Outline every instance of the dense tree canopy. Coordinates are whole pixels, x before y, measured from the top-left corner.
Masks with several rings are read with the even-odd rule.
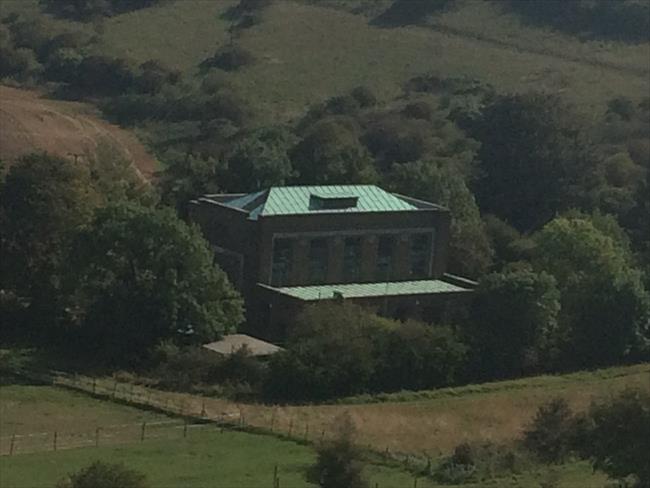
[[[113,361],[143,357],[152,346],[164,339],[178,342],[199,343],[214,340],[225,332],[234,330],[242,319],[242,302],[222,271],[214,266],[210,249],[196,229],[182,222],[169,210],[157,210],[130,204],[119,204],[100,209],[91,224],[78,235],[72,249],[70,260],[71,311],[77,316],[85,332],[86,344],[93,352],[106,355]]]
[[[88,169],[81,163],[45,154],[34,154],[24,157],[11,167],[0,190],[1,254],[1,288],[24,298],[31,304],[31,308],[42,309],[42,313],[36,313],[45,321],[52,323],[56,317],[52,315],[54,304],[59,298],[62,275],[65,270],[65,253],[74,233],[90,220],[94,208],[100,201],[98,193],[94,190]],[[31,317],[38,323],[38,317]]]
[[[477,375],[487,377],[500,377],[517,376],[550,367],[558,340],[558,316],[560,309],[560,295],[554,278],[545,272],[537,273],[527,268],[519,269],[514,268],[484,276],[477,291],[469,331],[470,340],[474,345],[479,370]]]
[[[535,237],[536,245],[535,267],[554,275],[562,295],[562,306],[561,321],[569,338],[569,345],[565,353],[570,361],[576,366],[611,364],[640,348],[646,347],[649,338],[650,298],[643,285],[641,273],[633,267],[632,258],[625,242],[620,242],[611,231],[604,230],[604,224],[596,224],[586,217],[560,217],[547,224]]]
[[[561,210],[581,205],[590,186],[589,180],[593,175],[593,168],[597,160],[580,131],[559,99],[553,96],[537,94],[499,96],[486,107],[479,118],[466,124],[471,135],[482,144],[477,156],[481,164],[480,176],[475,185],[476,194],[482,211],[495,214],[520,230],[530,230],[542,225]]]

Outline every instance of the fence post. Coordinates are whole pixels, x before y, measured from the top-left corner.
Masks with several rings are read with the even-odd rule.
[[[93,378],[92,388],[92,392],[94,396],[96,393],[96,378]]]
[[[53,443],[53,450],[56,451],[57,451],[57,444],[58,432],[56,431],[54,432]]]
[[[417,488],[418,481],[418,477],[416,475],[414,478],[413,488]]]
[[[184,438],[187,437],[188,423],[187,419],[184,419],[183,436]]]
[[[324,428],[321,432],[321,434],[320,438],[321,444],[324,440],[325,432]]]
[[[144,441],[145,437],[146,422],[143,422],[141,428],[141,441]]]
[[[99,445],[100,427],[97,427],[95,433],[95,447],[98,447]]]
[[[276,463],[274,467],[273,480],[273,486],[274,488],[277,486],[278,472],[278,466]]]
[[[274,409],[272,414],[271,423],[271,432],[274,432],[274,426],[275,422],[276,410]]]
[[[15,447],[15,439],[16,437],[15,432],[12,436],[10,444],[10,456],[13,455]]]
[[[309,435],[309,422],[307,419],[305,430],[305,437],[304,435],[305,440],[307,440]]]
[[[204,418],[205,417],[207,416],[207,413],[205,405],[205,399],[203,399],[202,402],[202,406],[200,416]]]

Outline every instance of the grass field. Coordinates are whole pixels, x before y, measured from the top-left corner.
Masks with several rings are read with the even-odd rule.
[[[457,9],[434,18],[429,26],[385,29],[371,26],[367,17],[310,3],[277,0],[264,12],[262,23],[243,32],[237,42],[255,54],[256,64],[224,76],[269,119],[290,118],[301,113],[307,105],[349,90],[357,85],[368,85],[384,100],[399,95],[402,84],[410,77],[428,71],[444,76],[468,75],[491,83],[500,91],[542,90],[562,94],[583,112],[592,116],[601,114],[607,100],[619,95],[637,99],[647,96],[650,89],[650,44],[628,45],[622,43],[586,41],[538,28],[523,25],[515,16],[503,14],[486,1],[466,1]],[[188,73],[195,72],[198,64],[228,40],[228,22],[221,16],[236,0],[177,0],[104,20],[96,29],[101,38],[97,48],[98,52],[128,57],[141,62],[155,57]],[[4,10],[35,11],[34,0],[6,0]],[[93,28],[88,24],[75,24],[85,29]]]
[[[312,447],[272,436],[220,430],[209,425],[190,429],[184,438],[179,430],[176,438],[150,439],[115,445],[21,454],[0,457],[0,487],[5,488],[29,488],[52,487],[57,480],[98,459],[109,462],[121,462],[146,474],[151,486],[157,488],[173,487],[252,488],[270,486],[276,464],[282,488],[313,486],[305,482],[305,473],[316,457]],[[65,428],[67,432],[84,432],[98,425],[146,421],[153,422],[167,417],[95,399],[63,389],[41,386],[12,385],[0,387],[0,398],[3,422],[0,426],[0,433],[5,436],[8,430],[20,425],[20,431],[25,433]],[[387,488],[410,488],[413,484],[413,475],[394,467],[371,464],[366,468],[372,487]],[[576,463],[554,468],[563,488],[588,488],[597,483],[602,485],[603,478],[599,475],[593,476],[587,463]],[[546,469],[490,482],[490,486],[527,487],[539,486],[539,482],[548,477]],[[421,488],[433,488],[439,486],[426,478],[419,478],[417,486]],[[462,486],[477,488],[482,484]]]

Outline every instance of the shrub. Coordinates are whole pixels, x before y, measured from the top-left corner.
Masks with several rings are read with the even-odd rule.
[[[308,480],[323,488],[367,488],[369,485],[363,474],[363,465],[360,452],[353,443],[354,426],[349,416],[345,416],[339,429],[338,437],[332,441],[321,444],[317,449],[317,461],[308,474]]]
[[[57,488],[145,488],[149,486],[146,482],[144,475],[121,464],[114,464],[97,461],[76,473],[70,475],[68,479],[61,480],[57,485]]]
[[[254,57],[252,53],[244,48],[237,46],[226,46],[218,49],[212,57],[208,58],[201,63],[201,68],[205,70],[212,67],[216,67],[226,71],[234,71],[251,64],[254,62]]]
[[[591,427],[583,447],[583,451],[592,461],[594,468],[601,470],[613,478],[626,478],[631,476],[637,479],[636,488],[650,488],[650,464],[647,459],[650,451],[650,394],[645,391],[629,389],[610,400],[593,404],[589,411],[589,416]]]
[[[368,87],[360,86],[353,89],[350,94],[358,103],[361,108],[366,108],[374,106],[377,104],[377,99],[374,93]]]
[[[524,446],[541,460],[546,463],[560,463],[565,461],[569,455],[575,443],[576,433],[576,420],[566,400],[560,398],[556,398],[540,406],[533,420],[524,432]]]

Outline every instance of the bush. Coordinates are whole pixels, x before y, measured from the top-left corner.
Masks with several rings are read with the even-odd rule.
[[[226,46],[218,49],[213,56],[203,61],[200,66],[204,70],[209,68],[216,67],[226,71],[234,71],[251,64],[254,62],[254,57],[252,53],[244,48],[237,46]]]
[[[360,452],[353,443],[354,426],[349,416],[345,416],[339,429],[338,437],[332,441],[321,444],[317,449],[317,461],[308,474],[308,480],[323,488],[367,488],[369,485],[363,474],[363,465]]]
[[[530,461],[525,454],[515,449],[489,442],[475,444],[464,442],[455,448],[453,454],[444,460],[435,471],[433,476],[436,481],[447,484],[460,484],[499,476],[510,475],[519,473],[530,466]]]
[[[358,103],[361,108],[368,108],[377,105],[377,99],[374,93],[367,87],[363,86],[360,86],[353,89],[350,94]]]
[[[565,462],[574,447],[577,434],[576,429],[578,424],[575,417],[566,400],[560,398],[556,398],[540,406],[533,420],[524,432],[523,445],[542,461],[546,463],[560,463]]]
[[[647,459],[650,451],[650,394],[646,391],[630,389],[623,392],[611,400],[593,404],[589,411],[589,418],[591,427],[582,450],[592,461],[594,468],[602,471],[612,478],[622,478],[633,477],[637,479],[636,488],[650,488],[650,464]]]
[[[146,488],[150,485],[146,483],[144,475],[121,464],[114,464],[97,461],[76,473],[70,475],[68,479],[61,480],[57,485],[57,488]]]

